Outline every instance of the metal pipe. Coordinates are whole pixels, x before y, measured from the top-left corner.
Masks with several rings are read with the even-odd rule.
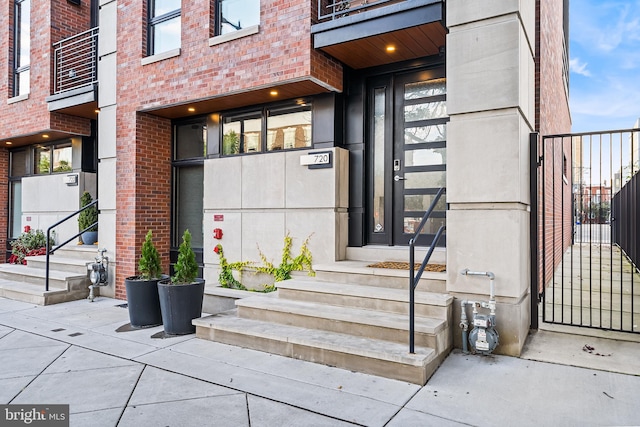
[[[464,354],[469,354],[468,345],[468,324],[465,305],[468,301],[462,300],[460,305],[461,309],[461,314],[460,325],[462,332],[462,350]]]

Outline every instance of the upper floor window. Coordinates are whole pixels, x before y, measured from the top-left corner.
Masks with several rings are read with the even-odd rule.
[[[179,48],[181,44],[181,0],[148,0],[148,54],[153,55]]]
[[[13,37],[14,51],[13,96],[19,96],[29,93],[30,89],[30,20],[31,0],[15,0],[14,15],[14,32]]]
[[[216,0],[216,30],[215,35],[222,35],[247,28],[253,26],[259,25],[260,19],[260,0]]]
[[[222,121],[222,155],[228,155],[311,147],[312,143],[311,139],[312,115],[311,106],[307,103],[278,108],[265,108],[260,110],[234,115],[224,115]]]

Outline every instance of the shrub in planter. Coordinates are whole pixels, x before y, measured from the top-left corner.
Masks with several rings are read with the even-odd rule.
[[[98,220],[98,211],[96,205],[94,205],[80,213],[78,217],[79,231],[87,230],[82,233],[82,240],[84,244],[94,244],[97,240],[98,225],[96,224]],[[81,208],[91,204],[93,201],[91,194],[86,190],[82,195],[80,199]]]
[[[174,267],[174,274],[171,278],[160,280],[158,286],[163,323],[165,333],[171,335],[178,335],[194,333],[196,328],[192,324],[192,320],[201,316],[205,281],[197,278],[198,272],[198,265],[195,259],[195,254],[191,246],[191,235],[188,229],[183,234],[177,261]]]
[[[161,262],[159,253],[153,243],[153,236],[150,229],[146,235],[141,250],[141,254],[138,265],[139,275],[126,278],[125,281],[130,321],[131,326],[135,328],[145,328],[160,325],[162,322],[157,282],[163,278],[169,277],[162,274]]]

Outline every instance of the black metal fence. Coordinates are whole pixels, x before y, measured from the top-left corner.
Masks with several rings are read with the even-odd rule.
[[[538,205],[532,210],[532,243],[532,296],[537,294],[542,304],[542,322],[620,331],[640,333],[640,274],[637,269],[640,252],[639,218],[640,206],[640,155],[640,129],[546,136],[532,139],[532,182],[538,182],[532,189],[532,201]]]
[[[613,242],[621,248],[637,270],[640,265],[640,174],[636,173],[622,188],[619,192],[614,195],[612,202],[612,207],[611,220],[612,226]]]

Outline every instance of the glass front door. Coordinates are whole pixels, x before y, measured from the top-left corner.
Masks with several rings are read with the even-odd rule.
[[[368,241],[373,244],[406,245],[414,234],[425,212],[429,207],[438,189],[446,185],[446,123],[448,119],[446,112],[446,85],[443,69],[438,69],[375,78],[371,80],[368,87],[369,105],[369,141],[370,151],[369,166]],[[428,245],[438,228],[445,223],[446,199],[442,197],[418,239],[418,245]],[[444,237],[440,243],[444,246]]]

